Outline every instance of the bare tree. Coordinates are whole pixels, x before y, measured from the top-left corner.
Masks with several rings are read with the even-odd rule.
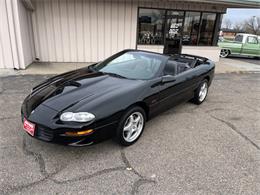
[[[234,30],[238,32],[244,31],[244,24],[240,22],[239,22],[235,23],[235,25],[233,27]]]
[[[256,17],[256,21],[257,31],[257,33],[255,34],[260,35],[260,17],[258,17],[260,16]]]
[[[245,21],[244,26],[244,28],[246,32],[258,35],[260,35],[260,17],[252,16],[254,17],[252,17]]]
[[[222,28],[231,29],[232,27],[232,23],[230,19],[226,18],[225,18],[222,24]]]

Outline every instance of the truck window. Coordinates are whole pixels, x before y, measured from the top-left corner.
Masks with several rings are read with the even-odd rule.
[[[238,35],[236,36],[234,41],[239,42],[241,42],[242,44],[243,39],[243,35]]]
[[[258,41],[256,37],[248,36],[247,41],[247,43],[252,44],[258,44]]]

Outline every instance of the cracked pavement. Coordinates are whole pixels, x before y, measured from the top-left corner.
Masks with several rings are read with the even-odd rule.
[[[23,100],[33,86],[49,76],[32,75],[1,77],[0,82],[0,188],[0,194],[134,194],[260,194],[260,74],[217,74],[210,89],[206,102],[199,106],[189,103],[185,103],[165,112],[148,122],[145,131],[137,143],[127,148],[119,146],[111,140],[91,146],[78,148],[70,147],[47,143],[32,138],[23,131],[20,116],[20,106]]]

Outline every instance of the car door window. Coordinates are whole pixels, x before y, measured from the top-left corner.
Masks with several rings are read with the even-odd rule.
[[[258,44],[258,41],[256,37],[249,36],[247,39],[247,43],[252,44]]]

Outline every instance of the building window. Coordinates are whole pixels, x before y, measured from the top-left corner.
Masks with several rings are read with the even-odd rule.
[[[203,45],[207,46],[212,45],[213,36],[214,34],[214,30],[216,18],[216,13],[203,13],[202,16],[202,18],[200,32],[199,45]]]
[[[209,46],[213,45],[213,41],[217,15],[216,13],[203,12],[195,11],[178,11],[162,9],[153,9],[139,8],[138,25],[138,44],[145,45],[162,45],[167,44],[167,40],[172,37],[181,39],[183,45],[194,45]],[[176,34],[177,29],[178,33]]]
[[[198,36],[200,25],[200,19],[201,13],[199,12],[186,12],[185,16],[185,20],[183,30],[183,34],[182,41],[183,45],[197,45],[198,40]]]
[[[184,11],[167,11],[166,18],[165,36],[166,40],[169,40],[177,38],[181,38],[182,36],[182,27],[183,23]]]
[[[147,9],[139,9],[139,22],[138,27],[139,25],[138,36],[138,44],[146,44],[161,45],[163,44],[164,34],[164,26],[165,10]]]

